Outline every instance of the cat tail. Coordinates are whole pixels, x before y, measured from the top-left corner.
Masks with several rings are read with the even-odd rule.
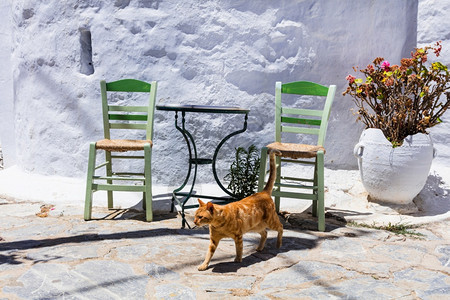
[[[269,177],[265,187],[264,187],[263,191],[269,193],[271,196],[274,185],[276,177],[276,170],[275,155],[280,156],[281,156],[281,152],[277,150],[271,150],[268,150],[269,154],[269,164],[270,166]]]

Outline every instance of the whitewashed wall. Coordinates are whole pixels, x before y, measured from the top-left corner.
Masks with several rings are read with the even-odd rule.
[[[419,47],[432,44],[438,41],[442,41],[443,49],[438,60],[450,67],[450,20],[449,16],[450,8],[450,0],[419,0],[417,35],[418,43]],[[433,163],[433,167],[441,174],[445,173],[450,174],[450,110],[442,117],[443,123],[437,125],[430,130],[433,139],[434,145],[437,150],[437,156]]]
[[[362,129],[350,112],[351,98],[340,96],[346,85],[345,78],[355,65],[364,66],[377,56],[382,56],[391,61],[398,61],[415,47],[418,2],[413,0],[379,1],[290,0],[230,1],[128,0],[105,1],[7,0],[0,5],[1,16],[12,23],[1,29],[2,39],[13,38],[0,46],[2,60],[7,61],[6,69],[0,70],[2,111],[0,134],[6,164],[13,163],[31,173],[84,178],[87,161],[88,143],[101,137],[99,81],[126,78],[159,81],[158,102],[163,103],[181,103],[242,106],[251,109],[247,133],[231,140],[221,155],[221,168],[227,168],[235,146],[264,145],[273,140],[274,82],[279,81],[311,80],[324,84],[337,84],[338,90],[331,116],[326,147],[327,166],[334,168],[353,168],[357,166],[351,151]],[[155,182],[161,184],[178,182],[183,175],[186,163],[183,139],[173,127],[173,113],[157,112],[156,117],[156,130],[153,162]],[[240,127],[240,121],[206,116],[199,116],[187,124],[202,141],[199,146],[202,157],[212,152],[221,129],[229,130],[235,125]],[[88,75],[81,63],[81,31],[91,31],[93,74]],[[12,80],[6,76],[9,62],[13,75]],[[201,176],[201,181],[211,181],[211,177]],[[9,92],[13,81],[14,92]]]
[[[16,163],[14,122],[14,107],[13,84],[11,51],[12,43],[12,29],[11,6],[9,1],[0,1],[0,20],[2,20],[2,26],[0,26],[0,59],[1,63],[0,74],[0,146],[2,149],[3,159],[4,157],[3,164],[10,167]]]

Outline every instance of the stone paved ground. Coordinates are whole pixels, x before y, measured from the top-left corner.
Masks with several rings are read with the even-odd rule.
[[[449,221],[430,224],[416,230],[424,235],[421,239],[392,234],[386,231],[346,226],[344,219],[328,216],[326,233],[314,232],[316,224],[306,214],[290,214],[287,220],[283,219],[285,229],[282,248],[278,250],[274,247],[276,233],[271,231],[265,249],[259,253],[255,252],[258,236],[254,234],[246,234],[244,242],[244,257],[242,263],[234,263],[234,243],[230,240],[222,240],[208,270],[200,273],[196,268],[203,260],[208,244],[208,229],[180,229],[181,222],[176,214],[157,213],[155,222],[149,223],[143,222],[143,212],[130,210],[118,210],[111,212],[96,207],[94,215],[104,219],[85,222],[82,218],[82,207],[68,205],[51,210],[47,217],[38,217],[42,203],[20,202],[2,199],[0,205],[0,299],[234,299],[447,299],[450,294],[450,239],[448,235]]]

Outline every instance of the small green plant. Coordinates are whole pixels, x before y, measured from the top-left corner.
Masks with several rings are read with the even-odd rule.
[[[395,234],[415,237],[420,238],[418,237],[423,237],[424,235],[418,232],[411,230],[420,227],[417,225],[411,225],[399,223],[393,224],[390,222],[386,225],[376,225],[375,222],[371,225],[370,225],[362,223],[353,222],[353,221],[348,223],[349,226],[358,227],[368,228],[380,230],[384,230],[395,233]]]
[[[228,189],[238,198],[244,198],[256,192],[258,181],[258,175],[260,163],[259,151],[253,144],[246,150],[245,148],[241,147],[236,148],[235,159],[231,165],[229,173],[224,178],[224,180],[229,181]]]

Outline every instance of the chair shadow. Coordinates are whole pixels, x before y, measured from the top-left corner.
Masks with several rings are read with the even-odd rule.
[[[141,199],[140,201],[131,207],[127,208],[115,208],[109,209],[105,207],[95,208],[95,212],[97,217],[91,217],[91,221],[114,220],[135,220],[140,221],[147,222],[145,218],[145,211],[143,207],[144,199]],[[152,198],[158,200],[153,202],[153,221],[160,221],[164,220],[177,218],[178,213],[176,209],[174,212],[170,212],[171,205],[172,201],[172,193],[167,193],[165,194],[161,194],[153,195]],[[102,217],[97,216],[103,213]]]

